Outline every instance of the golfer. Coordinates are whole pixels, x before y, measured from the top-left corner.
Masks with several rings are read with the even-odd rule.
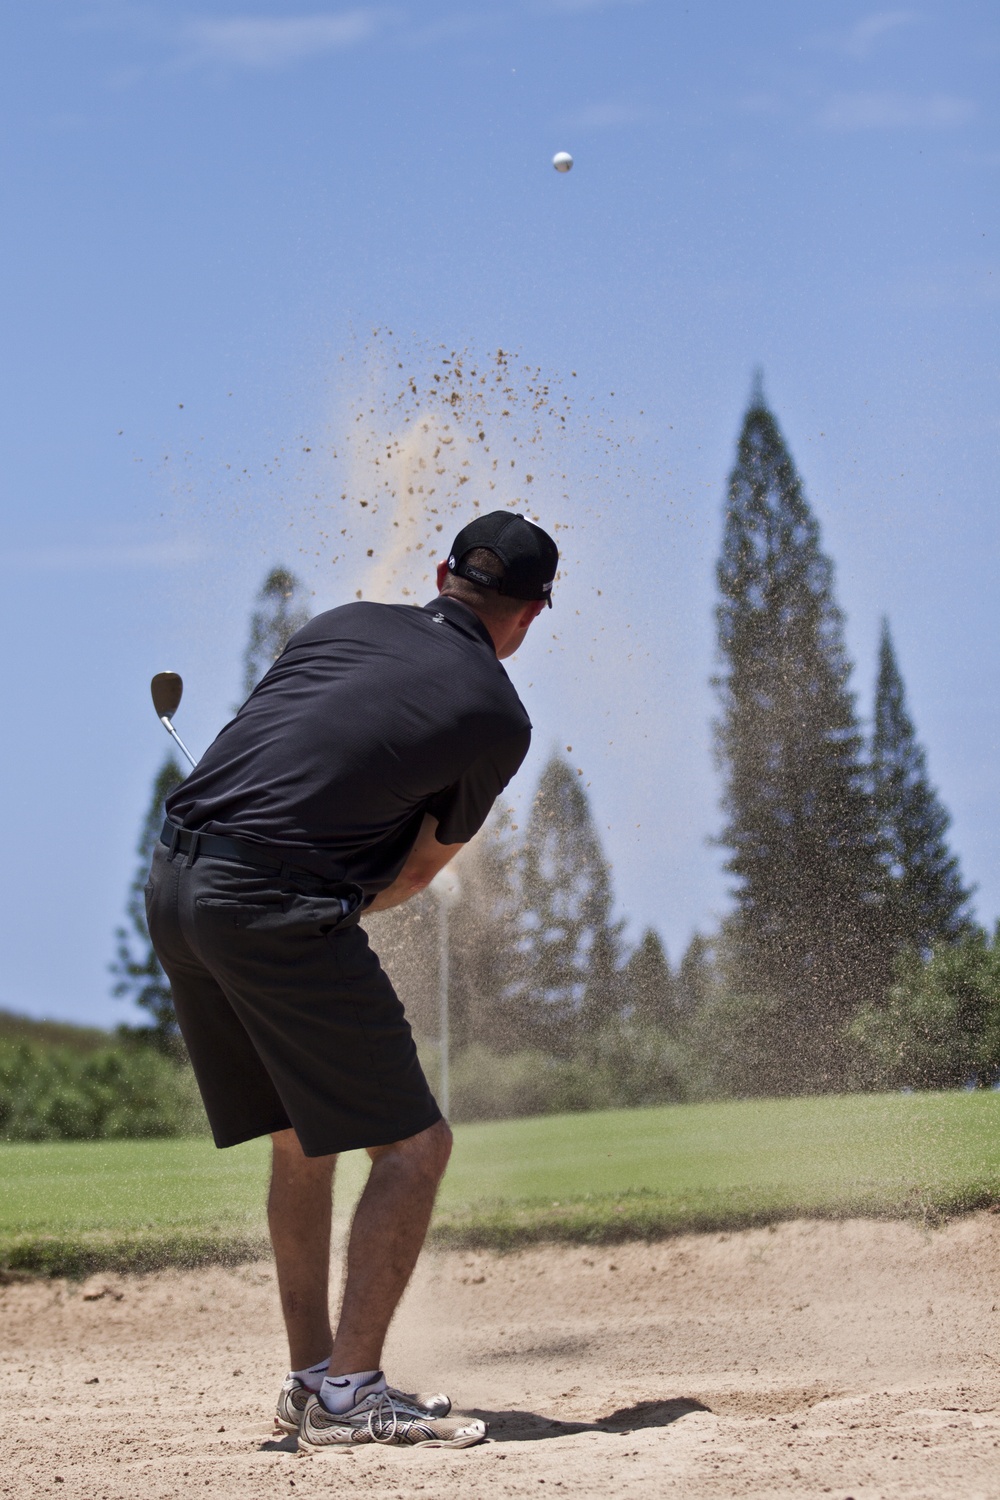
[[[320,614],[298,632],[186,781],[171,794],[147,889],[148,920],[217,1145],[224,1148],[269,1133],[273,1147],[268,1219],[292,1367],[279,1395],[276,1422],[308,1452],[368,1442],[464,1447],[483,1441],[485,1423],[452,1417],[449,1397],[408,1395],[387,1384],[380,1367],[387,1328],[421,1251],[452,1137],[422,1073],[404,1010],[358,922],[364,911],[386,910],[419,893],[477,831],[529,749],[530,721],[500,662],[515,651],[550,597],[559,554],[553,540],[535,524],[502,510],[464,526],[437,572],[438,597],[422,608],[357,602]],[[335,1334],[328,1311],[332,1181],[337,1153],[365,1147],[373,1163],[351,1227],[343,1299]]]

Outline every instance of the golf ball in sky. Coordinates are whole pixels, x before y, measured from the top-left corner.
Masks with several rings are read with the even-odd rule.
[[[569,172],[573,165],[573,157],[568,152],[560,151],[553,158],[553,165],[556,170],[563,173]]]

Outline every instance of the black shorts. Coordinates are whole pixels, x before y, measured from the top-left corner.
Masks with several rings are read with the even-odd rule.
[[[423,1074],[404,1010],[358,922],[358,911],[344,917],[344,890],[306,873],[273,870],[200,854],[194,861],[157,843],[146,893],[147,915],[153,945],[169,979],[176,1012],[217,1146],[224,1147],[292,1126],[307,1157],[388,1144],[420,1133],[442,1117]]]

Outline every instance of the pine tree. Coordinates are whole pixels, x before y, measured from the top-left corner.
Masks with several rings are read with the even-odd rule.
[[[525,1044],[516,1007],[512,1002],[518,991],[519,959],[517,945],[518,903],[516,880],[519,846],[510,811],[498,804],[482,830],[460,854],[455,863],[461,891],[450,915],[450,1010],[455,1050],[477,1043],[495,1052],[516,1051]]]
[[[543,772],[529,819],[520,862],[518,897],[520,907],[519,982],[511,998],[522,1016],[526,1042],[560,1054],[569,1052],[580,1033],[598,1031],[620,1008],[620,972],[621,923],[612,923],[610,874],[579,778],[559,756],[553,756]]]
[[[677,1005],[682,1016],[688,1019],[709,1002],[717,987],[717,974],[715,949],[712,940],[696,931],[692,936],[679,964],[676,982]]]
[[[517,896],[514,884],[518,850],[509,814],[498,806],[480,832],[457,857],[454,868],[460,892],[449,912],[449,1009],[451,1048],[455,1055],[477,1043],[494,1052],[515,1051],[525,1046],[518,996]],[[437,1038],[439,1023],[438,953],[439,907],[433,889],[394,909],[368,917],[365,924],[373,945],[392,980],[416,1033],[423,1038]]]
[[[170,1055],[177,1055],[182,1049],[168,981],[152,946],[146,922],[144,891],[154,847],[162,828],[165,815],[164,804],[167,797],[185,778],[171,752],[155,777],[149,806],[143,822],[137,847],[138,862],[126,903],[125,924],[116,929],[117,952],[110,969],[117,978],[111,992],[116,998],[129,999],[152,1018],[150,1023],[142,1027],[122,1026],[122,1030]]]
[[[269,572],[259,592],[257,607],[251,616],[249,640],[244,655],[244,698],[248,697],[262,677],[282,652],[293,634],[309,621],[310,611],[304,588],[297,576],[282,566],[277,566]]]
[[[928,954],[937,945],[954,943],[973,928],[969,906],[972,893],[964,887],[957,858],[950,851],[945,836],[951,820],[929,781],[925,753],[917,741],[914,726],[907,709],[904,686],[894,651],[888,621],[883,618],[880,644],[872,748],[872,777],[883,852],[890,880],[888,920],[898,946]]]
[[[842,617],[834,601],[832,565],[821,550],[819,530],[774,417],[757,386],[746,413],[728,491],[722,552],[716,575],[722,600],[717,609],[718,642],[724,669],[716,681],[722,704],[716,746],[725,777],[724,808],[728,819],[720,840],[732,851],[726,867],[736,878],[737,911],[726,927],[732,982],[742,991],[779,999],[788,1020],[789,1071],[820,1085],[834,1080],[823,1057],[835,1058],[843,1022],[876,993],[881,993],[888,976],[888,946],[878,931],[884,883],[877,847],[877,833],[843,639]]]
[[[666,954],[660,936],[651,928],[647,928],[638,946],[630,956],[622,972],[622,997],[632,1019],[639,1023],[674,1032],[680,1019],[679,998]]]

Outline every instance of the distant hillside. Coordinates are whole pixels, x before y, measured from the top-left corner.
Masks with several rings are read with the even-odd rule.
[[[115,1039],[112,1033],[99,1028],[46,1020],[42,1021],[0,1009],[0,1041],[25,1041],[36,1044],[68,1047],[79,1052],[90,1052],[113,1043]]]

